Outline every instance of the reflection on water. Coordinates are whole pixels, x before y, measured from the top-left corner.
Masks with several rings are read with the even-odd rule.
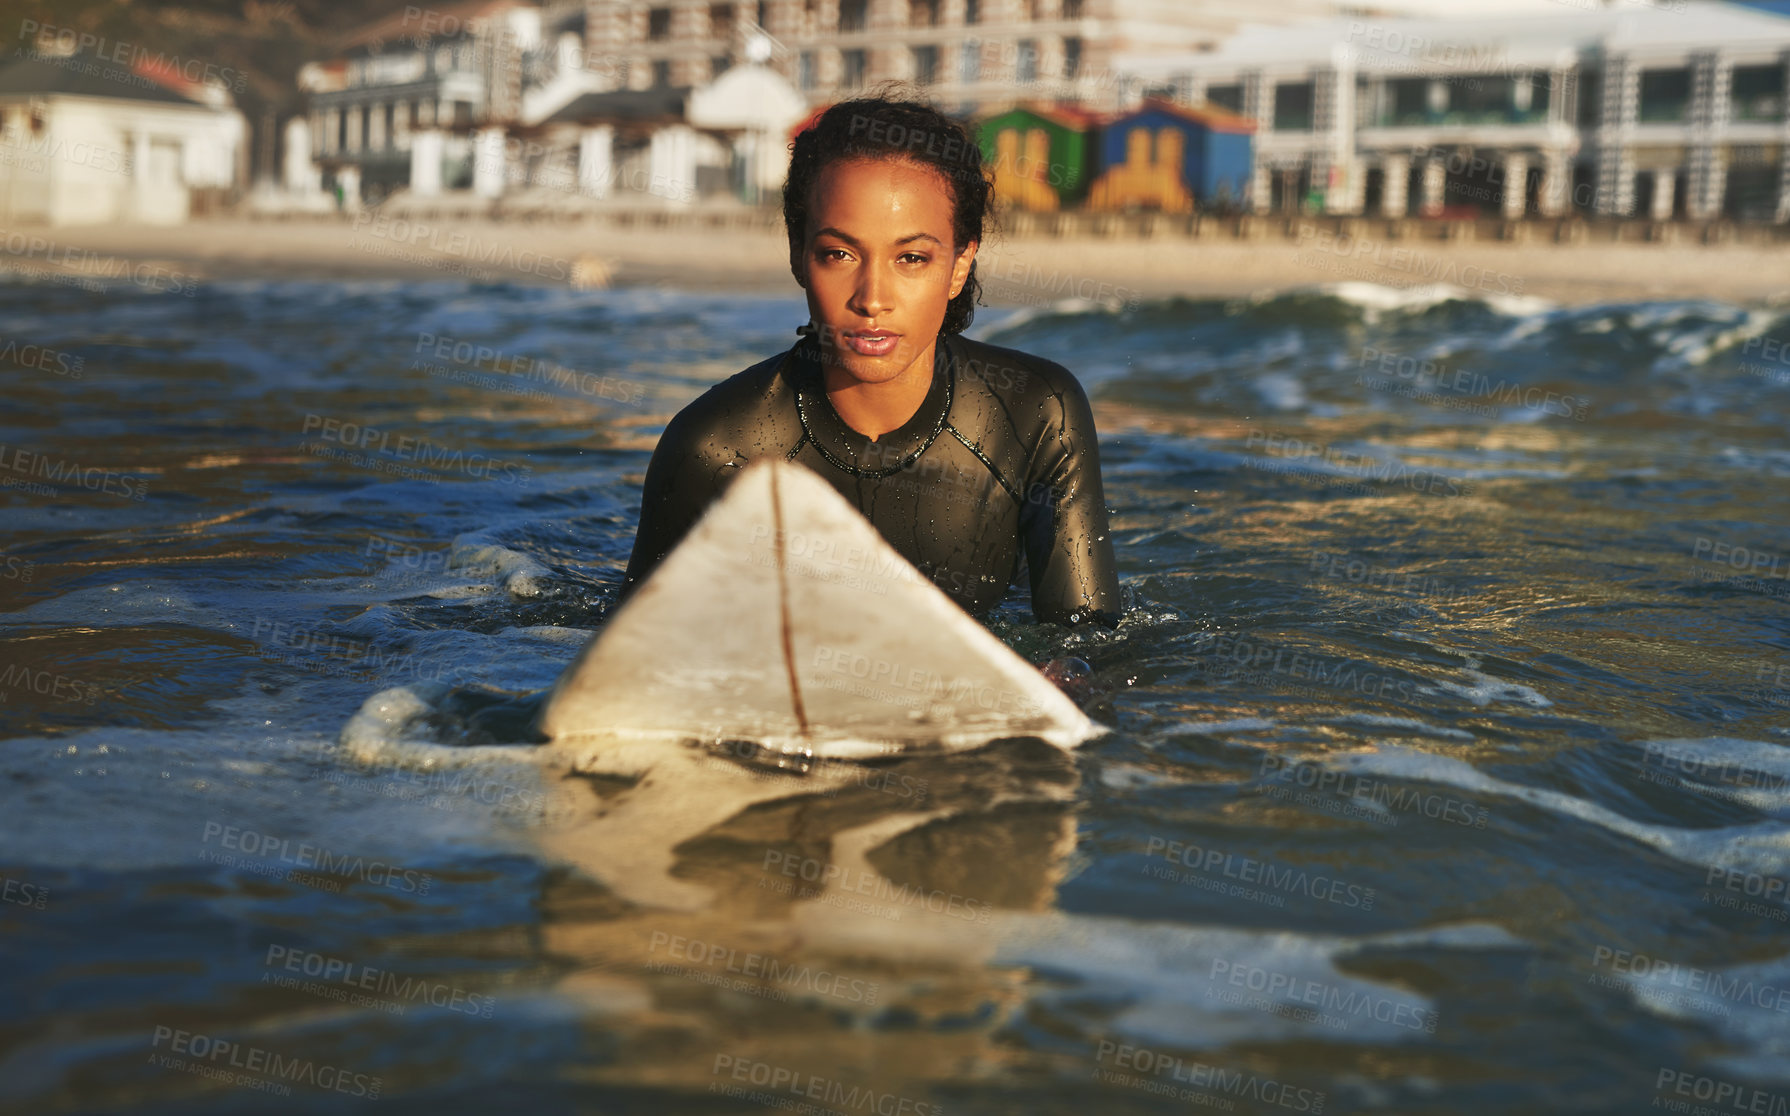
[[[605,1014],[619,1002],[644,1009],[622,1033],[614,1062],[589,1073],[592,1082],[729,1090],[816,1080],[932,1106],[969,1064],[998,1056],[993,1040],[1025,1003],[1021,979],[989,969],[1008,918],[1050,909],[1074,844],[1075,762],[1043,741],[1015,738],[963,756],[908,759],[880,765],[829,764],[805,776],[761,775],[693,751],[656,764],[626,786],[592,787],[584,776],[567,779],[587,818],[547,837],[544,847],[579,871],[550,881],[543,892],[542,948],[571,969],[559,989]],[[874,1053],[890,1033],[902,1036],[895,1056]]]
[[[617,750],[585,770],[523,736],[531,706],[609,613],[631,543],[641,472],[665,418],[715,380],[789,344],[800,301],[437,284],[268,284],[205,286],[192,299],[21,286],[0,289],[0,330],[82,359],[82,379],[10,367],[0,428],[0,965],[0,1110],[91,1112],[579,1111],[1090,1112],[1638,1112],[1721,1095],[1735,1112],[1790,1107],[1790,826],[1789,379],[1764,375],[1765,341],[1790,337],[1781,313],[1698,302],[1559,308],[1349,290],[1268,299],[985,314],[983,336],[1067,364],[1094,395],[1127,615],[1118,631],[1069,634],[1031,624],[1021,591],[990,626],[1030,662],[1075,655],[1094,664],[1089,711],[1115,730],[1071,753],[1019,738],[965,754],[781,771],[742,751]],[[479,344],[578,372],[519,384],[474,366]]]

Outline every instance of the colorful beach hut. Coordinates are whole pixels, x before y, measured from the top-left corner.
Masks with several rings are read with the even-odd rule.
[[[982,119],[977,129],[984,158],[995,171],[995,197],[1025,210],[1054,211],[1072,205],[1086,193],[1092,131],[1099,118],[1095,114],[1067,106],[1032,106],[1014,108]]]
[[[1089,190],[1088,206],[1100,210],[1153,209],[1168,212],[1191,212],[1196,202],[1207,207],[1227,199],[1241,200],[1245,196],[1251,176],[1254,123],[1246,118],[1214,107],[1185,108],[1164,100],[1149,99],[1137,110],[1111,118],[1100,131],[1095,157],[1098,176]]]

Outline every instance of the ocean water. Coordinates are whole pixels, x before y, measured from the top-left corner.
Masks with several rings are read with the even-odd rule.
[[[1031,661],[1078,654],[1096,667],[1089,711],[1112,730],[1069,754],[1020,739],[962,755],[792,772],[680,752],[599,776],[568,775],[499,731],[503,699],[541,690],[605,620],[631,544],[640,477],[662,423],[708,384],[790,344],[805,314],[794,299],[442,284],[237,282],[176,294],[21,285],[0,289],[0,973],[0,1111],[725,1113],[1569,1113],[1790,1112],[1790,312],[1692,301],[1578,307],[1350,285],[1257,300],[984,309],[972,335],[1057,359],[1078,373],[1094,398],[1127,618],[1116,633],[1070,634],[1035,626],[1018,591],[990,626]]]

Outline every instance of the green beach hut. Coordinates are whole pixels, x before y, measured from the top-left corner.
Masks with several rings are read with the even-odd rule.
[[[1089,175],[1090,135],[1099,117],[1085,110],[1066,106],[1020,106],[983,118],[978,125],[979,140],[985,160],[995,168],[995,197],[1029,211],[1052,211],[1072,206],[1085,194]]]

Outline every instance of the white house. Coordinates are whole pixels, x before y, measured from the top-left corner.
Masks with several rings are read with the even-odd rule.
[[[240,186],[247,131],[243,115],[214,95],[208,104],[127,67],[103,59],[75,55],[24,57],[0,68],[0,221],[60,225],[112,222],[178,224],[187,220],[199,192],[222,194]]]

